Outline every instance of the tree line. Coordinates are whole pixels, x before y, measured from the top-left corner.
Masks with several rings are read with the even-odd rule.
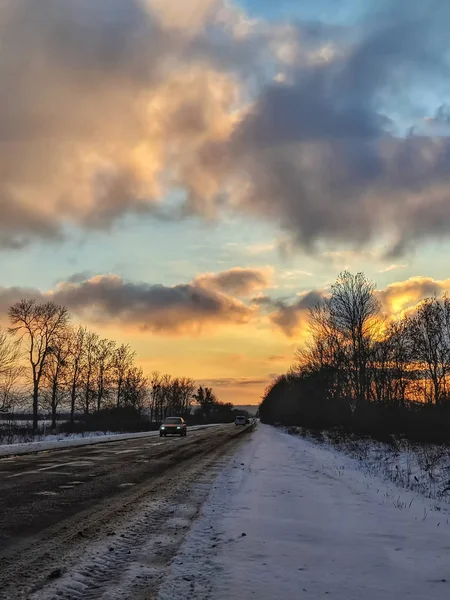
[[[296,353],[296,361],[288,373],[280,377],[266,390],[260,406],[260,418],[268,422],[302,425],[319,429],[341,427],[364,433],[386,436],[394,433],[422,439],[448,438],[450,429],[450,298],[446,296],[427,298],[412,312],[397,319],[383,316],[374,283],[360,273],[353,275],[345,270],[332,286],[329,296],[309,310],[309,337],[307,343]]]
[[[225,420],[231,420],[233,407],[219,402],[211,388],[196,388],[195,382],[187,377],[174,377],[154,371],[149,377],[136,363],[136,354],[128,344],[119,344],[81,326],[73,326],[68,308],[51,302],[39,303],[34,300],[21,300],[10,307],[8,314],[10,327],[0,331],[0,412],[5,413],[15,407],[32,411],[33,431],[38,430],[40,410],[50,415],[52,429],[56,429],[59,412],[69,412],[69,423],[73,427],[80,414],[85,421],[90,420],[97,424],[94,416],[106,411],[120,413],[123,420],[125,413],[143,415],[151,423],[158,423],[169,415],[191,416],[193,404],[197,406],[195,414],[198,420],[207,420],[221,415]]]

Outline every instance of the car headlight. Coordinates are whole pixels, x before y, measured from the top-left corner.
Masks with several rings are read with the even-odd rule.
[[[177,426],[177,429],[181,429],[181,427],[179,426]]]
[[[160,429],[163,430],[166,428],[163,426],[161,426]]]

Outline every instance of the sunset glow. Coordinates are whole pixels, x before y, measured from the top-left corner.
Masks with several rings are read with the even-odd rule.
[[[292,364],[296,350],[308,337],[308,310],[329,294],[330,286],[341,270],[362,271],[375,283],[384,318],[410,313],[425,298],[450,292],[446,255],[450,249],[450,138],[446,49],[450,4],[442,2],[432,14],[417,0],[362,2],[323,0],[307,3],[242,0],[18,0],[0,3],[0,81],[5,94],[0,105],[0,314],[1,323],[6,324],[8,306],[22,298],[51,299],[68,307],[76,322],[137,350],[137,362],[149,375],[154,371],[189,377],[213,387],[222,401],[257,405],[266,386]]]

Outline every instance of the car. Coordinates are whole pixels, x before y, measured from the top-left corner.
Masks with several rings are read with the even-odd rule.
[[[235,420],[235,424],[236,426],[241,425],[246,425],[246,420],[245,416],[236,416]]]
[[[166,417],[160,427],[160,437],[164,437],[168,435],[175,435],[186,436],[187,432],[187,427],[185,422],[182,417]]]

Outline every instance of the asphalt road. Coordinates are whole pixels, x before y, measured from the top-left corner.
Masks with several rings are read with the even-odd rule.
[[[165,498],[171,493],[186,493],[180,485],[188,486],[191,479],[197,476],[230,445],[236,444],[244,431],[233,424],[189,431],[186,438],[170,437],[166,438],[154,437],[127,440],[0,459],[0,598],[27,598],[30,591],[29,583],[36,585],[36,574],[58,564],[59,554],[80,551],[87,540],[108,535],[106,530],[117,522],[126,520],[142,499],[146,499],[153,494]],[[17,578],[25,580],[19,585]]]
[[[197,446],[202,441],[213,436],[220,436],[231,427],[218,426],[214,428],[191,430],[186,438],[172,437],[162,438],[158,436],[79,447],[10,458],[0,459],[0,549],[5,550],[10,542],[14,542],[17,537],[28,537],[61,520],[61,516],[73,514],[106,497],[110,498],[127,488],[139,484],[167,465],[161,459]]]

